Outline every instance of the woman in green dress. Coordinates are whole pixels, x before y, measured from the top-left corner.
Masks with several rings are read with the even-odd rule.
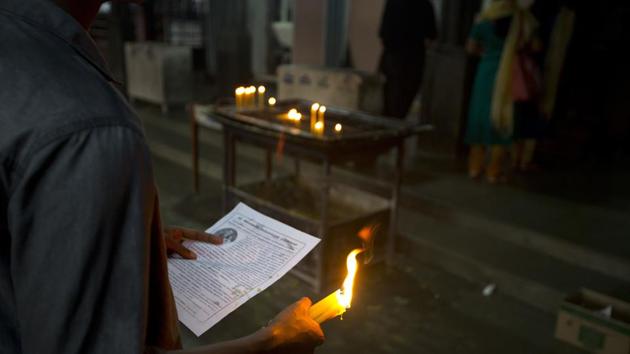
[[[527,38],[533,31],[533,17],[525,10],[520,10],[514,0],[499,0],[491,3],[489,7],[480,14],[476,23],[472,29],[467,46],[469,53],[481,56],[472,91],[465,142],[470,145],[469,174],[472,178],[476,178],[485,170],[489,182],[496,183],[502,176],[503,162],[507,153],[507,147],[512,143],[513,121],[512,70],[520,40]],[[486,152],[490,150],[490,161],[486,167]]]

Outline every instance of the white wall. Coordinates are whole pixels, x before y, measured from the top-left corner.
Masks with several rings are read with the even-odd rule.
[[[251,43],[251,56],[252,74],[257,77],[267,74],[268,44],[268,39],[271,34],[268,29],[269,7],[266,1],[254,0],[249,0],[247,6],[248,28],[250,33]]]
[[[355,0],[350,2],[350,7],[348,23],[348,30],[350,50],[354,65],[358,69],[370,72],[376,72],[382,49],[382,45],[378,36],[382,13],[384,8],[385,0]]]
[[[325,44],[326,16],[326,0],[296,0],[295,6],[294,29],[293,58],[292,62],[296,64],[323,66],[325,62]]]

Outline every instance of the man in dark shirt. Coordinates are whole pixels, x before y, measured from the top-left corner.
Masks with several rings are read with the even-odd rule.
[[[427,0],[387,0],[381,23],[380,36],[384,49],[381,61],[380,69],[386,78],[384,90],[384,114],[396,118],[405,118],[421,85],[424,67],[426,47],[437,37],[437,33],[433,5]]]
[[[121,94],[106,65],[86,31],[97,14],[102,0],[1,0],[0,5],[0,168],[0,353],[34,353],[43,354],[172,352],[180,347],[175,307],[167,275],[166,250],[173,250],[192,258],[176,239],[182,236],[213,242],[212,237],[187,230],[162,230],[150,156],[140,122]],[[245,338],[193,350],[197,353],[309,352],[324,339],[321,329],[308,315],[309,300],[304,299],[283,312],[265,328]]]

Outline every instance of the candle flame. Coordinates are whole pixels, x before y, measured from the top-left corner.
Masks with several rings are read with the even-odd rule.
[[[358,268],[357,255],[363,252],[363,249],[355,249],[347,256],[346,263],[348,273],[346,277],[341,288],[337,293],[337,299],[340,305],[347,309],[351,307],[351,305],[353,294],[353,289],[355,278]]]
[[[235,91],[236,96],[237,95],[241,95],[245,93],[245,88],[241,86],[242,87],[238,87]]]
[[[336,125],[335,123],[334,130],[337,132],[341,132],[342,130],[342,125],[338,123]]]
[[[314,128],[317,130],[323,130],[324,124],[322,121],[319,121],[315,123]]]
[[[323,105],[319,107],[319,112],[321,113],[325,113],[327,109],[325,105],[324,107]]]
[[[259,86],[258,89],[258,93],[265,93],[266,89],[265,86]]]
[[[289,120],[300,121],[302,117],[301,113],[298,112],[297,109],[294,108],[290,110],[287,115]]]
[[[318,103],[313,103],[311,107],[311,109],[313,112],[317,112],[320,107],[320,104]]]
[[[268,100],[268,102],[270,106],[274,106],[276,103],[276,98],[274,97],[270,97]]]

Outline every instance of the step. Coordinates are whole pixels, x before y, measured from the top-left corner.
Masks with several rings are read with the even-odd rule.
[[[487,211],[483,213],[477,210],[456,204],[448,200],[439,199],[434,195],[426,193],[423,185],[417,186],[403,186],[400,203],[403,208],[412,209],[440,221],[472,229],[479,233],[487,234],[515,245],[539,252],[571,264],[630,282],[630,261],[604,252],[569,241],[551,234],[545,234],[527,227],[503,222],[498,218],[494,217]],[[384,181],[376,180],[372,177],[357,174],[349,170],[335,169],[335,176],[344,182],[358,184],[363,188],[371,188],[373,192],[383,196],[388,196],[390,189]],[[630,221],[618,214],[613,216],[620,230],[630,230]],[[602,214],[600,208],[595,208],[594,213]]]
[[[547,312],[554,312],[564,295],[576,291],[583,286],[615,296],[622,296],[629,293],[629,283],[598,272],[576,266],[538,252],[502,240],[476,230],[435,220],[429,217],[403,209],[400,216],[400,231],[403,237],[401,248],[407,258],[424,260],[428,259],[446,269],[469,280],[487,284],[495,282],[500,290],[518,299]]]
[[[628,260],[630,256],[630,242],[627,242],[630,235],[630,225],[629,210],[620,210],[616,208],[609,208],[522,190],[508,185],[502,186],[494,186],[470,180],[462,176],[445,176],[413,186],[412,193],[423,198],[436,201],[455,209],[484,217],[488,219],[546,235],[609,255]]]
[[[437,299],[449,303],[451,308],[456,313],[450,314],[457,322],[469,323],[480,331],[492,334],[486,340],[493,343],[502,342],[504,346],[497,348],[496,352],[555,353],[582,353],[584,352],[554,338],[556,315],[539,309],[505,294],[498,290],[489,296],[483,296],[482,291],[484,285],[477,282],[467,280],[444,271],[431,262],[419,260],[410,261],[403,257],[399,262],[398,266],[420,284],[429,284]],[[504,343],[510,343],[507,348]]]

